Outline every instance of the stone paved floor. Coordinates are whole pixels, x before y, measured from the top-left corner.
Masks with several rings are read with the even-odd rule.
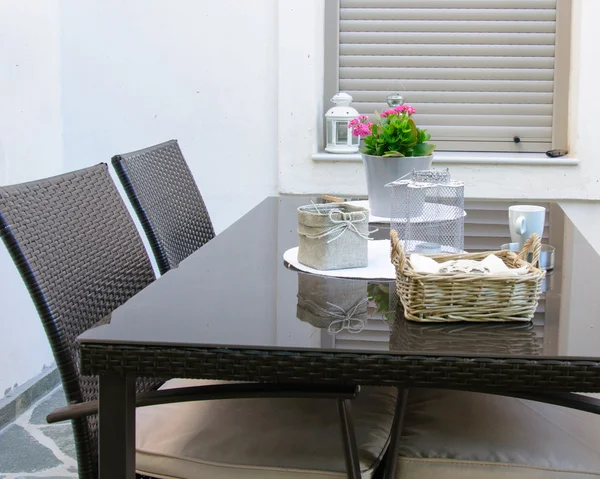
[[[0,479],[72,479],[77,478],[77,466],[75,456],[75,449],[70,422],[48,425],[45,420],[46,415],[55,408],[66,405],[62,389],[59,387],[40,400],[14,422],[0,431]]]

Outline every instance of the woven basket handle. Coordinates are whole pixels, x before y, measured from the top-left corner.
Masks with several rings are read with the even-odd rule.
[[[531,264],[534,265],[538,264],[541,252],[541,238],[537,233],[533,233],[526,241],[521,252],[517,256],[517,258],[525,260],[526,256],[531,250],[533,253]]]
[[[405,265],[406,257],[401,244],[397,231],[391,229],[390,233],[392,246],[391,257],[391,263],[397,266],[400,266],[401,270],[404,270]]]

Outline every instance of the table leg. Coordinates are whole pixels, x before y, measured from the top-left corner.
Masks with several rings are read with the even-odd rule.
[[[135,479],[135,378],[112,375],[100,375],[99,380],[99,479]]]
[[[361,477],[359,458],[354,426],[351,411],[351,400],[347,399],[338,399],[338,409],[340,418],[346,466],[347,477],[350,479],[360,479]]]
[[[405,409],[407,401],[408,389],[406,388],[402,389],[398,388],[397,398],[392,426],[390,434],[390,443],[386,455],[383,479],[395,479],[397,461],[399,444],[399,440],[401,435]]]

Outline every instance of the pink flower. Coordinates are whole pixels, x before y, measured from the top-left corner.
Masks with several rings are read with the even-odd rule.
[[[369,122],[364,124],[359,125],[357,133],[355,136],[359,136],[359,137],[363,138],[370,135],[373,124],[373,123]]]
[[[413,115],[416,111],[414,107],[407,105],[400,105],[396,107],[393,110],[394,113],[399,114],[405,113],[409,115]]]
[[[368,120],[368,117],[365,115],[360,115],[360,116],[351,120],[348,125],[348,128],[354,128],[358,126],[359,124],[364,123]]]
[[[359,117],[355,118],[348,123],[348,128],[352,128],[352,134],[359,137],[363,138],[371,134],[371,129],[373,125],[372,123],[368,121],[368,117],[365,115],[360,115]]]
[[[380,117],[385,118],[387,118],[389,115],[397,113],[395,110],[396,109],[388,109],[380,114]]]

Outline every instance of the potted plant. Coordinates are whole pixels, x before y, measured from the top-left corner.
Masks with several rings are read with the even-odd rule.
[[[390,217],[391,201],[391,191],[385,185],[410,173],[414,170],[425,170],[431,168],[432,154],[436,146],[427,142],[431,136],[424,130],[417,128],[412,116],[416,109],[408,105],[400,105],[380,113],[375,112],[375,123],[370,122],[366,115],[362,115],[350,121],[348,127],[352,129],[352,134],[364,139],[364,148],[360,149],[365,168],[370,210],[372,215],[383,217]]]

